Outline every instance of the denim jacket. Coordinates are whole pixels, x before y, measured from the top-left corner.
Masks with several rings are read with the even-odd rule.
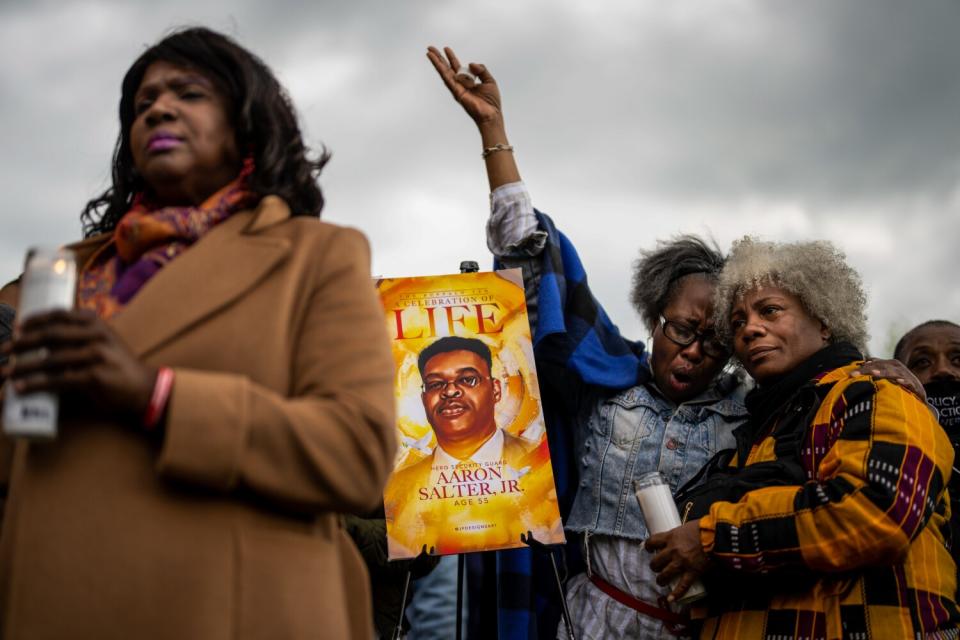
[[[566,527],[568,531],[617,536],[633,539],[645,539],[648,534],[633,487],[634,480],[650,471],[659,470],[673,493],[693,477],[718,450],[735,446],[732,431],[747,418],[743,400],[748,387],[733,376],[725,376],[696,398],[677,406],[665,398],[651,385],[642,385],[605,395],[595,391],[585,396],[576,446],[580,470],[580,483]]]

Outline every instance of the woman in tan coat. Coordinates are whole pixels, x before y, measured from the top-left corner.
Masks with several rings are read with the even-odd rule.
[[[318,221],[323,201],[315,179],[326,158],[309,159],[292,108],[269,68],[230,39],[205,29],[188,29],[169,36],[143,53],[124,77],[112,188],[88,205],[83,216],[88,239],[73,246],[80,266],[77,312],[54,312],[22,319],[14,339],[1,348],[13,357],[0,373],[22,392],[49,390],[61,395],[60,434],[54,443],[0,441],[0,481],[8,492],[0,536],[0,627],[3,638],[366,638],[371,632],[366,570],[340,526],[338,512],[366,512],[377,503],[393,457],[392,365],[379,307],[369,276],[368,246],[360,233]],[[44,358],[27,363],[16,355],[39,349]]]

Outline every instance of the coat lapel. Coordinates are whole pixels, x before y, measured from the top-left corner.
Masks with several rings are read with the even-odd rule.
[[[110,239],[113,234],[103,233],[66,246],[65,249],[70,249],[73,253],[78,270],[82,270],[87,264],[96,252],[102,248]]]
[[[165,267],[144,285],[124,309],[115,315],[110,322],[136,356],[141,357],[182,333],[236,299],[254,286],[289,254],[291,244],[287,239],[256,235],[260,230],[289,217],[287,205],[278,198],[267,195],[255,210],[236,213],[215,227],[193,246]]]

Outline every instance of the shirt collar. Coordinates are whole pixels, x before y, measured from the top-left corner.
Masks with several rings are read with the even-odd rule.
[[[445,465],[452,468],[463,462],[472,462],[481,465],[500,462],[502,458],[504,441],[503,433],[501,429],[497,429],[492,436],[466,460],[459,459],[451,455],[442,448],[438,442],[435,450],[434,461],[435,466]]]

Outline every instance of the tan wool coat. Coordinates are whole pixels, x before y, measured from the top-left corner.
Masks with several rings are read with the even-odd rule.
[[[153,441],[135,425],[97,417],[92,407],[61,418],[59,439],[51,443],[0,442],[0,483],[8,492],[0,536],[0,633],[6,639],[201,639],[368,638],[372,632],[367,577],[362,561],[340,526],[338,512],[366,512],[378,502],[395,451],[391,359],[381,310],[370,279],[368,246],[360,233],[305,217],[293,217],[282,199],[267,196],[255,210],[233,214],[150,280],[110,324],[135,355],[151,365],[172,367],[176,374],[162,442]],[[80,263],[106,240],[100,236],[75,245]]]

